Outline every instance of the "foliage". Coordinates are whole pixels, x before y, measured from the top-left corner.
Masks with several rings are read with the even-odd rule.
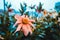
[[[55,5],[55,9],[58,13],[60,10],[60,2],[56,2]]]
[[[27,5],[25,4],[27,3],[24,3],[24,7],[20,2],[21,9],[19,9],[19,10],[21,14],[22,16],[26,10]]]

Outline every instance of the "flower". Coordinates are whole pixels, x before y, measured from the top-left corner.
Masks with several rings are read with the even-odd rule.
[[[22,16],[17,15],[16,13],[15,18],[17,20],[16,23],[13,25],[16,26],[18,24],[18,26],[16,30],[14,33],[16,33],[18,31],[22,30],[23,33],[24,33],[25,36],[27,36],[28,35],[28,33],[32,34],[32,27],[35,29],[34,25],[32,24],[32,22],[35,22],[35,20],[30,20],[27,15],[22,15]],[[31,27],[31,26],[33,26]]]
[[[4,39],[0,34],[0,39],[4,40],[2,39]]]
[[[45,9],[43,12],[44,16],[48,15],[47,14],[47,11]]]
[[[8,12],[12,12],[13,9],[8,8]]]

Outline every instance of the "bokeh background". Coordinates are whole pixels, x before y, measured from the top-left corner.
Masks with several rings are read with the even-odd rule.
[[[60,18],[59,20],[60,16],[60,0],[0,0],[0,39],[3,40],[60,40]],[[15,20],[14,15],[15,15],[18,14],[21,16],[25,14],[29,16],[30,19],[34,19],[36,21],[33,23],[36,28],[33,32],[34,33],[30,36],[29,34],[26,38],[23,34],[24,33],[20,31],[18,32],[14,35],[12,35],[15,30],[16,30],[17,26],[13,28],[13,26],[16,21],[16,18]]]

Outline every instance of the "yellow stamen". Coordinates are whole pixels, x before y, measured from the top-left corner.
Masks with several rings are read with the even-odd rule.
[[[22,24],[28,24],[29,20],[27,18],[23,18],[22,22],[24,23]]]

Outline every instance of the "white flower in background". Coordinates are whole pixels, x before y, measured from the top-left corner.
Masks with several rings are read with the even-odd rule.
[[[2,39],[4,39],[0,34],[0,39],[4,40]]]
[[[58,22],[60,22],[60,17],[58,17]]]
[[[54,12],[52,14],[54,19],[55,18],[56,18],[57,15],[58,17],[58,13]]]

